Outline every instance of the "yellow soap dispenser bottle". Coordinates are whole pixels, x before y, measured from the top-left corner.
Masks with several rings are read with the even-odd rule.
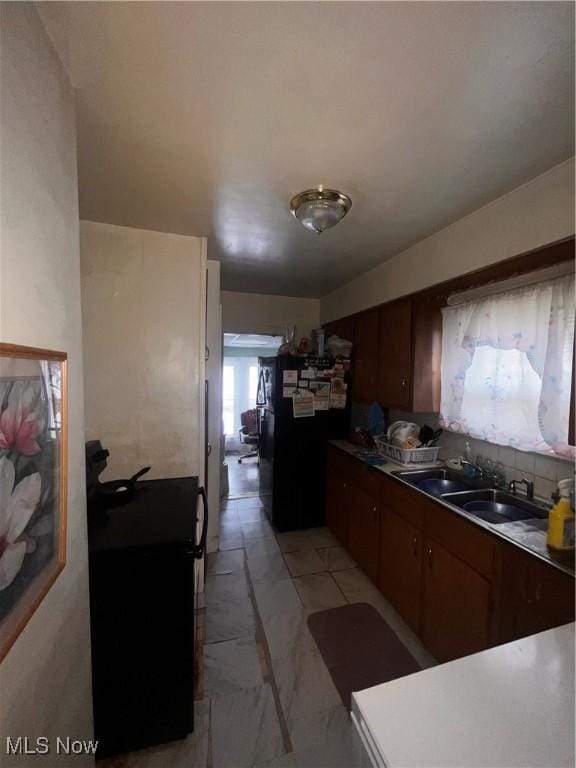
[[[560,551],[567,551],[574,550],[575,546],[575,513],[571,506],[570,499],[570,493],[574,482],[570,479],[558,481],[559,500],[549,513],[547,543],[549,548]]]

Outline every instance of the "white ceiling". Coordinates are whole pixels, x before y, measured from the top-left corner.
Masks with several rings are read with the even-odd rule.
[[[209,237],[209,257],[221,259],[224,289],[318,297],[469,212],[573,155],[574,123],[574,4],[555,2],[231,2],[52,2],[39,4],[41,15],[78,92],[80,206],[82,218],[144,228]],[[341,224],[319,237],[303,229],[287,210],[291,195],[319,183],[341,189],[353,198],[353,209]]]

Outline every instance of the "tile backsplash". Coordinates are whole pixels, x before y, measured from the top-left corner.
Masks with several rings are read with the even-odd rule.
[[[440,439],[440,458],[445,460],[463,455],[466,442],[470,442],[471,449],[474,456],[482,456],[496,462],[502,462],[507,480],[526,478],[534,483],[535,495],[548,500],[557,486],[557,480],[574,476],[574,462],[567,460],[554,458],[544,455],[519,451],[509,447],[501,446],[448,431],[444,431]],[[400,420],[410,421],[421,425],[427,424],[434,429],[438,428],[438,414],[434,413],[422,414],[413,414],[390,410],[389,415],[389,422]],[[369,408],[360,404],[352,404],[352,425],[367,427],[367,416]]]

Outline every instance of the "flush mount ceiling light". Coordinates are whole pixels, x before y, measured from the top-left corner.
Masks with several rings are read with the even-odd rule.
[[[319,185],[317,189],[306,190],[294,196],[290,202],[290,208],[291,212],[305,228],[318,234],[334,226],[340,222],[351,208],[352,204],[350,197],[336,190],[324,189],[323,185]]]

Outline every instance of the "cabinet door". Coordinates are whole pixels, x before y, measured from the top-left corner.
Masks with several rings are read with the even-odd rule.
[[[348,488],[346,499],[348,506],[348,549],[350,554],[364,572],[376,583],[378,575],[379,541],[379,526],[380,518],[378,501],[354,484]]]
[[[386,507],[381,507],[379,584],[380,590],[401,615],[409,626],[417,631],[420,623],[421,570],[422,533],[419,529]]]
[[[347,545],[347,540],[348,496],[349,480],[343,476],[339,468],[329,465],[326,480],[327,484],[326,491],[326,525],[345,547]]]
[[[412,302],[408,299],[384,305],[379,312],[379,349],[378,372],[378,399],[383,406],[410,410],[411,402],[411,388],[412,332],[411,328],[412,318]]]
[[[433,540],[425,539],[423,565],[423,590],[422,639],[429,652],[440,662],[445,662],[489,648],[492,598],[490,581]]]
[[[508,547],[504,557],[502,587],[501,642],[507,642],[574,621],[575,613],[574,605],[575,589],[574,577],[558,570],[519,550]]]
[[[342,338],[348,341],[354,342],[355,334],[355,324],[354,317],[339,318],[335,323],[335,333]]]
[[[354,357],[354,400],[361,402],[372,402],[377,399],[378,367],[378,340],[379,312],[375,310],[356,317]]]

